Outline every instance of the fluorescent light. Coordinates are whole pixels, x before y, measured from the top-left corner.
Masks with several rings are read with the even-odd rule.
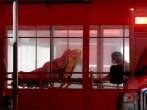
[[[147,17],[135,17],[135,24],[147,24]]]

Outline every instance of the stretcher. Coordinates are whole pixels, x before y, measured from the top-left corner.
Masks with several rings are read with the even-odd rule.
[[[50,73],[51,72],[41,72],[43,73],[38,72],[34,73],[36,72],[19,72],[18,79],[18,84],[19,86],[23,86],[34,87],[34,86],[38,87],[53,86],[53,83],[57,82],[61,84],[60,88],[61,87],[64,87],[62,86],[67,85],[68,87],[68,82],[74,82],[76,81],[72,78],[70,78],[72,74],[74,69],[76,66],[81,54],[81,51],[77,49],[73,49],[75,50],[72,50],[70,54],[68,59],[67,64],[64,71],[62,70],[54,70]],[[64,76],[61,78],[57,77],[60,75]],[[79,79],[75,79],[80,81],[77,82],[82,82]]]

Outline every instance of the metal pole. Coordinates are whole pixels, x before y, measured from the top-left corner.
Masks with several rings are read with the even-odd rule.
[[[4,100],[3,99],[4,95],[3,97],[4,87],[4,77],[6,70],[5,72],[5,67],[7,66],[4,66],[4,62],[2,61],[4,61],[4,57],[6,56],[3,56],[7,54],[3,54],[5,49],[7,48],[4,46],[5,37],[4,39],[4,33],[5,31],[4,26],[4,22],[3,24],[4,20],[4,6],[3,1],[4,0],[0,1],[0,23],[1,21],[0,26],[0,52],[1,50],[0,57],[0,110],[4,108]]]
[[[52,61],[54,58],[54,39],[53,41],[54,33],[54,26],[51,25],[50,28],[50,68],[49,75],[51,83],[50,82],[50,87],[53,87],[52,78]]]
[[[130,42],[129,40],[130,44],[129,42],[130,48],[130,71],[134,71],[133,70],[135,67],[134,63],[135,64],[136,63],[135,60],[136,62],[135,57],[135,53],[136,55],[135,48],[135,43],[134,30],[134,24],[135,20],[134,22],[135,15],[133,14],[135,14],[135,10],[133,9],[132,11],[130,8],[130,17],[129,30]]]
[[[17,109],[17,105],[18,91],[18,87],[17,89],[18,85],[18,72],[17,67],[18,69],[17,58],[17,0],[14,0],[13,3],[13,109],[16,110]]]

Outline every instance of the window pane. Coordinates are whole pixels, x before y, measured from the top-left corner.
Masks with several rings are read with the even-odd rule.
[[[89,72],[90,70],[89,77],[93,82],[92,88],[105,89],[112,89],[112,88],[116,89],[117,87],[117,85],[115,84],[111,84],[110,81],[108,73],[109,75],[111,65],[113,65],[111,61],[111,56],[112,52],[116,51],[120,51],[124,56],[125,60],[129,62],[129,38],[125,38],[128,37],[129,37],[129,28],[128,26],[106,25],[99,26],[99,28],[94,25],[92,26],[90,26],[90,30],[89,32],[90,36],[88,37],[92,37],[94,38],[90,38],[89,57]],[[119,85],[122,87],[123,87],[123,85]]]
[[[82,26],[78,25],[70,25],[72,26],[62,25],[64,26],[58,25],[60,26],[53,26],[52,30],[53,28],[53,36],[56,37],[83,37],[83,30]]]
[[[37,62],[36,60],[37,64],[37,68],[42,67],[46,62],[50,61],[50,39],[48,38],[38,38],[37,41],[37,60],[36,58]]]
[[[46,26],[36,26],[37,28],[36,27],[37,33],[37,37],[50,37],[50,26],[46,25],[48,26],[44,25]]]
[[[54,59],[59,58],[60,58],[67,49],[74,50],[74,49],[78,49],[82,52],[82,43],[83,45],[82,40],[81,38],[76,39],[78,38],[74,39],[76,38],[61,38],[63,39],[59,38],[55,38],[53,39],[54,45]],[[82,80],[82,63],[81,64],[82,60],[82,53],[81,54],[81,55],[75,67],[71,73],[69,74],[73,74],[71,76],[72,79],[79,78],[77,79],[81,78],[80,80]],[[82,88],[82,84],[71,83],[68,88]],[[56,87],[59,87],[60,84],[58,83],[54,83],[55,88]],[[81,73],[79,73],[80,71]]]
[[[67,30],[54,30],[53,36],[56,37],[67,37]]]
[[[98,53],[97,44],[97,39],[95,38],[91,38],[90,41],[90,51],[89,64],[89,71],[97,72],[98,71],[98,67],[97,63],[99,62],[97,58],[98,58],[99,54],[96,53]]]
[[[36,37],[36,30],[18,30],[18,37]]]
[[[43,86],[48,87],[57,87],[61,88],[63,82],[57,81],[50,83],[51,82],[46,82],[46,80],[49,80],[50,75],[54,78],[59,78],[60,72],[61,70],[57,69],[59,73],[54,74],[54,68],[52,65],[52,72],[46,71],[44,71],[44,69],[39,69],[45,66],[43,66],[46,62],[52,63],[50,58],[52,54],[53,55],[53,59],[52,60],[56,60],[59,59],[67,49],[73,50],[76,49],[80,50],[81,53],[82,51],[83,45],[83,39],[79,37],[84,37],[83,36],[83,30],[82,26],[78,25],[74,25],[68,26],[63,25],[59,26],[52,26],[52,28],[49,27],[51,26],[19,26],[18,35],[18,71],[20,72],[19,74],[23,75],[19,78],[25,78],[26,82],[23,84],[28,85],[29,79],[26,79],[34,77],[36,82],[42,84],[41,80],[38,79],[37,79],[43,71],[43,77],[41,74],[41,77],[45,78],[45,85],[43,83]],[[68,88],[81,88],[83,87],[82,82],[82,53],[74,68],[71,72],[70,80],[80,80],[80,84],[74,83],[72,81]],[[13,71],[13,55],[12,38],[9,38],[8,42],[8,71]],[[9,29],[7,32],[8,37],[13,37],[12,34],[12,29]],[[63,71],[65,75],[65,69],[68,63],[66,60],[66,64],[64,69],[63,67]],[[35,88],[39,88],[39,86],[34,84],[36,83],[34,81],[33,83],[35,86]],[[23,82],[20,81],[23,81],[19,79],[19,83],[23,83]],[[47,68],[46,70],[50,70],[48,67],[50,66],[46,66]],[[50,36],[51,34],[53,37],[52,39]],[[24,71],[24,73],[21,73],[20,71]],[[51,74],[46,74],[46,72],[48,72]],[[19,38],[21,37],[26,37],[24,38]],[[34,72],[39,72],[41,73],[36,73]],[[49,47],[52,46],[52,48]],[[77,39],[78,36],[79,38]]]
[[[119,51],[121,52],[123,48],[123,38],[97,38],[99,39],[95,38],[91,38],[90,41],[90,56],[89,63],[90,61],[89,67],[89,71],[100,72],[109,72],[110,70],[110,66],[112,65],[111,60],[111,53],[114,51]],[[101,46],[99,42],[103,43],[101,44]],[[126,57],[128,57],[127,55]]]
[[[50,37],[50,30],[37,30],[37,37]]]
[[[98,36],[99,32],[98,34],[99,30],[99,27],[95,25],[94,25],[90,26],[89,38],[90,37],[100,37]]]
[[[125,37],[129,37],[129,26],[126,25],[125,28]]]
[[[12,30],[7,30],[7,37],[13,37],[13,33]]]
[[[83,35],[83,30],[69,30],[69,37],[82,37]]]
[[[8,38],[8,72],[13,72],[13,39],[12,38]]]
[[[72,37],[83,37],[83,26],[79,25],[72,25],[68,27],[69,33],[68,32],[69,35],[67,36]]]
[[[103,48],[104,46],[103,60],[103,71],[108,72],[110,71],[110,66],[112,65],[111,60],[111,56],[112,52],[117,51],[121,52],[121,50],[123,47],[123,38],[116,38],[118,39],[114,38],[105,38],[104,41]]]
[[[121,29],[104,29],[104,32],[103,30],[104,37],[123,37],[123,30]]]
[[[67,38],[54,38],[53,40],[54,50],[54,54],[53,58],[58,58],[62,56],[63,52],[67,50],[68,48],[68,42],[67,44],[68,40]]]
[[[35,39],[33,38],[19,38],[18,41],[18,71],[23,71],[28,72],[34,69],[35,69],[35,57],[36,59],[35,52],[35,45],[36,47],[35,43]]]
[[[71,38],[67,39],[65,38],[59,39],[61,38],[58,38],[54,39],[54,51],[55,55],[54,53],[54,58],[58,58],[62,56],[63,52],[67,50],[68,49],[75,50],[73,49],[78,49],[82,52],[82,39],[81,38],[75,39],[76,38]],[[81,58],[77,65],[78,67],[73,70],[77,72],[82,72],[82,68],[81,61],[82,63]],[[81,54],[82,57],[82,53]]]
[[[121,25],[104,25],[102,26],[103,32],[103,37],[129,37],[129,27],[124,25],[125,26]]]
[[[83,50],[82,47],[83,49],[83,39],[81,38],[70,38],[69,41],[69,48],[72,50],[77,49],[81,51],[80,59],[79,60],[74,70],[74,72],[82,72],[82,58],[83,54],[82,56],[83,52],[82,54]],[[82,78],[82,75],[76,75],[78,76],[74,75],[72,76],[74,77],[78,77]]]
[[[123,47],[121,48],[121,53],[123,53],[124,56],[124,58],[128,63],[130,62],[130,47],[129,47],[129,38],[125,38],[125,40],[124,40],[124,48]],[[124,50],[123,49],[124,49]]]
[[[69,28],[65,25],[55,25],[57,26],[52,26],[52,28],[51,28],[53,33],[53,37],[67,37],[68,35],[67,36],[68,31],[67,33],[68,29]]]
[[[98,31],[96,30],[90,30],[90,31],[89,35],[90,33],[90,37],[97,37],[98,35]]]

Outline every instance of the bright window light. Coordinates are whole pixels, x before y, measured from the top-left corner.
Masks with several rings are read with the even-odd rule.
[[[147,17],[135,17],[135,24],[147,24]]]
[[[129,54],[129,50],[130,52],[129,47],[130,46],[125,46],[125,47],[124,59],[129,63],[130,61],[129,58],[130,60]],[[123,47],[121,47],[121,53],[123,53]]]

